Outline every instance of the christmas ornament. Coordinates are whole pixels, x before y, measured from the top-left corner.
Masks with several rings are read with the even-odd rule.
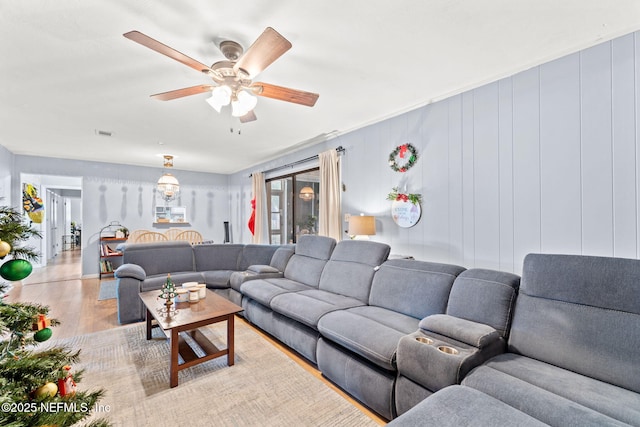
[[[404,144],[399,146],[393,151],[389,154],[389,164],[392,169],[397,172],[405,172],[413,166],[418,160],[418,156],[416,148],[411,144]],[[397,158],[401,159],[404,162],[402,164],[398,164]]]
[[[0,259],[4,258],[9,252],[10,252],[11,248],[10,244],[4,241],[0,240]]]
[[[43,342],[46,341],[51,338],[52,334],[52,330],[49,328],[45,328],[36,332],[33,337],[35,341],[39,342]]]
[[[47,317],[45,314],[38,314],[35,318],[33,323],[32,326],[32,330],[34,331],[38,331],[51,326],[51,321]]]
[[[175,285],[172,280],[170,275],[168,273],[166,281],[163,285],[161,289],[160,298],[165,299],[165,308],[160,310],[165,313],[169,316],[172,312],[171,305],[173,304],[173,300],[177,294],[176,290]]]
[[[63,376],[58,381],[58,387],[61,398],[62,397],[75,395],[77,389],[77,385],[72,376],[71,371],[71,366],[65,365],[62,369]]]
[[[18,281],[23,279],[27,277],[32,271],[32,265],[28,261],[21,259],[14,259],[5,263],[0,266],[0,276],[5,279],[9,281]]]
[[[57,394],[58,390],[58,386],[54,383],[50,382],[47,382],[42,386],[35,390],[34,396],[39,398],[46,397],[53,397]]]

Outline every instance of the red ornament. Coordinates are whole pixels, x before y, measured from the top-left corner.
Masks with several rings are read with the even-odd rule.
[[[255,233],[255,210],[256,202],[255,198],[251,200],[252,213],[248,222],[248,227],[253,236]]]
[[[404,158],[407,150],[407,145],[405,144],[403,145],[401,145],[400,148],[399,156],[400,158]],[[402,170],[403,172],[405,171],[403,170]]]

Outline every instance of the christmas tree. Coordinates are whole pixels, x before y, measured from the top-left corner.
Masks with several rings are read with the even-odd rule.
[[[52,334],[51,327],[60,324],[57,320],[48,318],[49,307],[32,303],[8,303],[4,301],[11,285],[0,278],[0,407],[0,426],[70,426],[88,417],[99,399],[103,394],[103,390],[87,392],[76,389],[82,377],[82,371],[71,373],[71,365],[78,362],[80,351],[57,347],[51,347],[42,351],[35,351],[37,344],[50,338]],[[16,209],[0,206],[0,260],[5,260],[0,267],[0,277],[8,281],[23,280],[31,271],[30,261],[37,260],[38,254],[31,248],[19,245],[32,237],[40,237],[39,232],[24,223],[21,215]],[[93,421],[92,426],[104,426],[109,425],[104,419]]]

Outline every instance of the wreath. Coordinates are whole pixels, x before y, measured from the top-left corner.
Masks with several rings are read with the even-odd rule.
[[[389,158],[389,164],[392,169],[397,172],[405,172],[413,166],[417,162],[418,158],[417,150],[412,144],[408,143],[399,146],[395,148],[395,150],[390,153]],[[398,165],[396,158],[407,159],[403,165]]]
[[[419,205],[422,201],[421,194],[402,193],[398,192],[398,188],[394,187],[387,197],[387,200],[396,201],[410,202],[415,205]]]

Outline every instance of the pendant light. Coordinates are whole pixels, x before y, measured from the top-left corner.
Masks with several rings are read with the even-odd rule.
[[[174,200],[177,196],[179,192],[180,187],[179,182],[171,173],[165,172],[159,179],[157,183],[157,190],[163,200],[167,202]],[[173,167],[173,156],[169,155],[164,155],[164,167],[169,168]]]

